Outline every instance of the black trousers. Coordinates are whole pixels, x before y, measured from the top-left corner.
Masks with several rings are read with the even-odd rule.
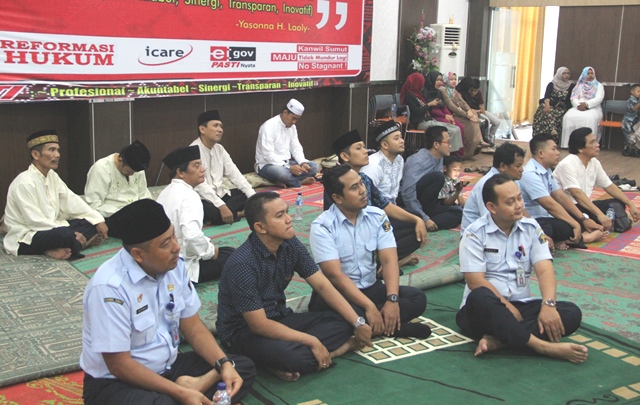
[[[179,405],[179,402],[167,395],[142,389],[128,384],[118,379],[106,378],[94,378],[85,372],[83,394],[85,405],[141,405],[145,404],[162,405]],[[174,382],[181,376],[202,376],[214,368],[195,352],[187,353],[180,353],[169,371],[165,372],[162,376]],[[255,364],[249,359],[243,356],[228,355],[235,363],[235,368],[244,381],[240,390],[232,399],[232,403],[237,403],[249,392],[256,376]],[[216,390],[216,383],[204,395],[211,400]]]
[[[500,340],[508,348],[524,348],[532,335],[543,340],[549,341],[546,333],[540,334],[537,322],[542,303],[540,299],[526,302],[516,301],[510,301],[521,313],[523,320],[519,322],[509,310],[491,290],[485,287],[480,287],[473,290],[467,298],[465,306],[458,311],[456,318],[456,322],[464,334],[479,341],[484,335],[490,335]],[[565,336],[569,335],[576,331],[580,325],[582,315],[580,309],[571,302],[557,301],[557,309],[565,329]]]
[[[405,222],[393,219],[389,219],[393,228],[393,232],[397,247],[397,251],[398,259],[402,259],[408,256],[417,250],[420,246],[420,242],[416,239],[415,228],[415,224],[413,223]]]
[[[606,214],[609,204],[617,205],[619,206],[616,212],[620,212],[620,210],[625,210],[626,208],[625,204],[621,201],[617,199],[613,198],[614,199],[600,200],[593,200],[592,202],[601,212]],[[578,204],[575,206],[582,212],[588,214],[589,218],[593,220],[597,223],[601,225],[596,216],[595,215]]]
[[[266,338],[252,333],[247,326],[234,334],[230,341],[225,343],[225,347],[229,352],[245,355],[254,361],[257,366],[286,372],[305,374],[317,371],[319,365],[309,347],[296,342]],[[335,351],[353,335],[353,327],[337,313],[332,311],[297,313],[292,313],[278,320],[282,324],[292,329],[312,335],[319,339],[329,352]]]
[[[445,180],[444,173],[435,171],[426,174],[416,183],[416,196],[421,205],[423,210],[438,227],[439,230],[450,229],[460,225],[462,217],[462,210],[455,206],[446,206],[439,203],[438,195],[444,184]]]
[[[425,293],[417,288],[408,286],[399,286],[399,300],[401,323],[405,323],[423,314],[426,308],[427,302]],[[387,295],[386,286],[378,279],[371,287],[359,290],[365,295],[374,303],[379,310],[385,305]],[[314,291],[312,294],[309,305],[309,311],[323,311],[330,308],[323,298]],[[366,319],[366,315],[364,309],[352,304],[351,305],[356,313]]]
[[[219,279],[222,273],[223,268],[226,262],[230,256],[235,250],[235,248],[229,247],[218,247],[218,257],[214,260],[199,260],[200,269],[198,283],[210,281]]]
[[[231,195],[226,195],[221,198],[234,215],[234,221],[238,221],[238,212],[243,210],[247,199],[246,195],[238,189],[230,189]],[[204,211],[204,216],[203,220],[205,224],[220,225],[224,224],[219,209],[210,202],[205,200],[202,200]]]
[[[554,240],[554,242],[558,242],[565,241],[573,237],[573,228],[566,222],[562,220],[551,217],[541,217],[535,219],[538,223],[545,234]]]
[[[66,227],[59,227],[44,231],[39,231],[34,234],[31,244],[19,243],[18,255],[37,255],[44,254],[44,251],[62,248],[70,248],[72,252],[72,257],[83,257],[80,253],[81,245],[76,239],[75,232],[82,233],[85,237],[88,240],[97,234],[96,227],[84,219],[73,219],[68,221],[70,226]]]

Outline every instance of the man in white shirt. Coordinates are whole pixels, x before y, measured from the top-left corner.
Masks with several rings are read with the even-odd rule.
[[[199,115],[198,122],[199,137],[190,144],[199,146],[201,160],[201,164],[205,171],[205,181],[195,188],[201,198],[204,209],[204,223],[210,223],[214,225],[230,224],[244,217],[244,206],[247,198],[253,195],[255,191],[238,169],[225,149],[220,143],[223,135],[223,126],[218,110],[210,110]],[[228,190],[223,182],[227,177],[238,189]]]
[[[172,181],[158,196],[157,202],[161,204],[175,229],[175,233],[181,248],[181,254],[184,258],[188,275],[191,281],[198,283],[218,279],[228,258],[235,249],[226,247],[216,248],[208,237],[202,232],[203,220],[203,206],[197,193],[193,188],[204,182],[205,172],[200,160],[200,151],[197,145],[176,149],[163,159],[164,164],[169,168]]]
[[[147,186],[145,171],[148,167],[150,160],[150,153],[144,144],[136,140],[130,145],[124,148],[118,153],[114,153],[95,162],[88,172],[84,198],[89,206],[99,212],[106,220],[106,224],[110,227],[109,235],[121,239],[122,235],[116,234],[110,225],[110,217],[125,206],[141,199],[152,198]]]
[[[574,130],[571,134],[569,140],[569,154],[559,163],[554,172],[553,176],[560,186],[578,208],[592,219],[603,226],[606,231],[612,228],[612,222],[605,214],[609,205],[613,205],[617,215],[621,217],[616,220],[618,231],[628,230],[631,226],[631,219],[624,220],[625,205],[629,208],[629,212],[634,222],[640,221],[640,211],[609,178],[597,158],[600,152],[598,141],[590,128],[585,127]],[[592,201],[590,197],[594,187],[601,187],[614,199]]]
[[[4,221],[7,233],[3,241],[4,247],[7,252],[14,255],[33,255],[44,254],[55,259],[81,258],[80,250],[98,244],[107,237],[108,228],[101,215],[90,207],[77,195],[68,188],[55,171],[58,167],[60,158],[58,137],[55,130],[44,130],[32,134],[26,139],[32,160],[28,169],[17,176],[9,187]]]
[[[374,136],[379,147],[379,151],[369,156],[369,164],[361,168],[361,172],[365,173],[370,178],[381,193],[385,197],[393,204],[396,204],[403,172],[404,164],[404,160],[402,154],[405,150],[404,142],[401,131],[401,125],[390,121],[376,128]]]
[[[297,99],[291,99],[283,109],[280,114],[266,121],[260,128],[256,148],[256,157],[255,171],[262,177],[283,188],[290,187],[298,187],[305,184],[310,184],[314,182],[314,177],[318,171],[317,163],[307,160],[304,155],[303,149],[298,139],[296,123],[304,112],[304,107]]]

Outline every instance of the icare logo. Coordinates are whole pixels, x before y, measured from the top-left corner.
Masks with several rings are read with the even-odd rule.
[[[229,61],[256,61],[256,47],[236,47],[214,46],[210,46],[210,59],[212,62]]]
[[[150,46],[146,46],[142,55],[138,59],[139,63],[146,66],[156,66],[165,65],[177,62],[186,58],[193,52],[193,47],[189,45],[180,47],[166,48]]]

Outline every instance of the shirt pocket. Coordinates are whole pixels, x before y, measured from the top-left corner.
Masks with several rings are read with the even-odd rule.
[[[372,262],[375,262],[375,255],[377,251],[377,240],[375,239],[371,239],[365,243],[365,248],[367,252],[367,257],[371,257]]]
[[[496,249],[491,249],[491,251],[489,251],[485,250],[485,259],[488,265],[492,265],[494,266],[499,264],[505,261],[504,256],[501,249],[497,249],[495,252]]]
[[[142,314],[133,318],[133,326],[131,340],[131,348],[137,348],[147,345],[153,342],[155,338],[156,326],[156,320],[154,314],[150,312]]]
[[[353,246],[351,243],[344,243],[339,246],[339,254],[340,258],[346,257],[350,257],[352,256],[354,251]]]

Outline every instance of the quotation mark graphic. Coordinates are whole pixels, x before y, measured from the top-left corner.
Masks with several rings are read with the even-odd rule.
[[[329,18],[330,12],[330,0],[318,0],[317,11],[319,13],[322,15],[321,21],[316,25],[318,29],[323,28],[327,23]],[[340,21],[335,25],[335,29],[339,30],[344,27],[347,21],[348,9],[348,2],[336,2],[336,6],[335,13],[340,16]]]

